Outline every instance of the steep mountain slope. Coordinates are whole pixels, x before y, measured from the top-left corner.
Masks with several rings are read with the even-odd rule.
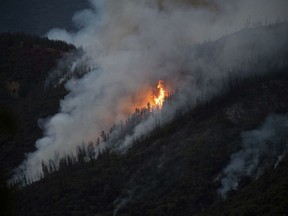
[[[288,169],[288,163],[287,156],[279,165],[276,169],[272,169],[268,171],[260,178],[248,185],[225,201],[225,203],[219,202],[214,204],[213,207],[207,209],[207,210],[195,215],[200,216],[208,215],[206,216],[213,215],[266,215],[264,216],[273,215],[287,215],[288,210],[287,206],[288,202],[287,195],[288,195],[287,186],[288,179],[287,175]]]
[[[271,163],[258,178],[254,176],[243,176],[239,181],[239,191],[231,191],[224,203],[217,191],[221,186],[222,170],[229,164],[231,155],[242,149],[242,133],[259,128],[272,113],[285,117],[288,110],[288,54],[287,45],[273,50],[266,57],[252,61],[249,56],[241,57],[239,65],[239,77],[231,77],[224,92],[201,104],[185,113],[178,112],[173,121],[160,127],[156,126],[152,133],[141,139],[136,140],[134,145],[126,154],[118,154],[107,151],[103,152],[98,158],[85,162],[83,155],[79,154],[76,163],[72,155],[63,160],[59,170],[51,174],[47,173],[46,177],[41,180],[23,188],[13,187],[14,200],[12,205],[15,215],[264,215],[287,215],[287,157],[282,160],[274,170],[275,163]],[[236,34],[225,37],[215,42],[195,46],[193,52],[196,56],[205,58],[216,62],[217,52],[230,40],[235,40],[244,36],[258,40],[258,32],[253,29],[247,29]],[[286,29],[288,25],[281,25],[268,28],[277,35],[281,28]],[[251,50],[257,54],[257,44],[242,44],[248,47],[256,47]],[[253,76],[242,76],[250,73],[253,68],[257,73]],[[55,88],[52,92],[61,95],[61,91]],[[40,112],[46,114],[36,102],[36,106]],[[18,149],[17,145],[12,145],[12,149]],[[43,116],[36,113],[34,118]],[[48,166],[54,166],[52,161]],[[43,100],[44,106],[47,99]],[[34,134],[33,130],[28,132]]]
[[[34,144],[37,138],[41,135],[41,131],[37,124],[38,118],[44,118],[56,112],[59,105],[59,100],[67,93],[63,87],[52,89],[44,89],[44,83],[50,70],[57,65],[57,61],[66,53],[76,48],[61,41],[51,41],[47,39],[36,36],[28,36],[24,34],[15,34],[5,33],[0,35],[0,98],[1,133],[0,140],[0,159],[1,163],[0,168],[2,170],[10,171],[22,161],[24,157],[23,153],[28,152],[34,149]]]
[[[256,80],[244,85],[241,91],[236,91],[207,104],[180,117],[172,123],[156,131],[148,138],[140,142],[125,155],[118,155],[107,153],[103,154],[99,159],[91,161],[87,164],[79,163],[61,170],[36,183],[29,186],[17,192],[19,209],[22,215],[64,215],[92,215],[96,213],[100,215],[111,215],[115,213],[119,215],[193,215],[200,212],[220,200],[216,190],[221,186],[217,178],[229,160],[230,155],[241,148],[241,132],[257,128],[271,112],[278,113],[285,113],[288,108],[288,84],[287,75],[266,80]],[[267,194],[278,196],[276,192],[288,179],[284,171],[286,161],[276,169],[270,171],[250,186],[247,182],[241,186],[243,190],[239,194],[228,199],[228,207],[221,206],[218,215],[223,215],[227,208],[232,208],[231,212],[238,212],[233,207],[239,202],[245,210],[247,204],[246,196],[250,197],[252,204],[261,198],[262,193],[252,189],[257,182],[266,182],[268,189]],[[277,212],[277,204],[272,195],[268,201],[271,208],[271,215]],[[258,203],[254,212],[260,214],[265,207]],[[231,109],[241,109],[240,115],[230,116]],[[279,184],[275,184],[272,179],[276,179],[281,176]],[[283,199],[281,205],[286,204]]]

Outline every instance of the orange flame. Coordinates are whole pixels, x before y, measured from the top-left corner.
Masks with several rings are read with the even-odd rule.
[[[133,112],[136,108],[138,111],[140,106],[140,110],[142,109],[146,109],[150,111],[148,112],[152,112],[154,110],[158,110],[162,109],[166,99],[169,96],[168,91],[165,85],[163,80],[159,80],[156,87],[158,89],[149,87],[139,93],[139,95],[135,98],[139,98],[140,100],[136,102],[132,109],[126,109],[130,111],[126,113],[130,113]]]
[[[161,109],[165,100],[165,93],[164,86],[164,82],[163,80],[159,80],[158,83],[157,88],[159,91],[159,93],[158,97],[154,95],[154,100],[155,106],[156,106]]]

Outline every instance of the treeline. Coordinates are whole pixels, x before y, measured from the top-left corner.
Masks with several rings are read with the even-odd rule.
[[[125,122],[115,123],[107,132],[103,130],[95,142],[89,141],[91,142],[79,144],[76,150],[76,154],[69,154],[54,160],[51,159],[47,162],[42,161],[41,165],[42,167],[42,174],[37,178],[42,179],[57,171],[64,172],[73,168],[85,166],[87,162],[92,162],[104,155],[114,151],[115,150],[117,151],[118,146],[124,141],[125,137],[132,134],[134,129],[138,125],[142,122],[146,120],[160,110],[159,106],[153,106],[148,102],[146,107],[140,108],[136,108],[134,113],[133,113],[127,118]],[[12,186],[26,186],[34,182],[36,180],[25,175],[25,170],[18,168],[16,171],[17,176],[11,183]],[[165,98],[163,105],[163,108],[173,101],[174,94],[170,93]],[[155,118],[155,120],[152,131],[156,134],[161,127],[160,121]],[[133,140],[133,143],[138,143],[145,140],[150,135],[145,135],[147,136],[138,137]]]
[[[0,86],[2,91],[8,88],[8,90],[17,92],[17,94],[12,93],[13,96],[18,97],[32,92],[36,93],[44,89],[44,83],[49,71],[56,66],[57,60],[63,57],[64,53],[70,52],[76,49],[74,45],[61,41],[54,41],[34,35],[30,36],[23,33],[2,33],[0,36]]]
[[[29,47],[36,47],[49,48],[63,51],[64,52],[68,52],[76,48],[73,44],[69,44],[63,41],[59,40],[51,40],[46,37],[41,37],[37,35],[28,35],[24,33],[20,32],[16,33],[5,32],[0,34],[0,49],[3,49],[8,48],[12,46]]]
[[[153,115],[150,105],[134,111],[126,121],[115,125],[107,132],[102,131],[96,142],[80,144],[75,155],[67,155],[60,159],[58,164],[52,160],[42,164],[43,176],[44,180],[18,191],[18,195],[23,195],[19,200],[26,216],[36,212],[44,212],[48,215],[61,212],[82,215],[89,215],[84,210],[90,213],[97,212],[104,215],[112,215],[112,211],[116,204],[121,192],[127,190],[128,195],[124,196],[128,201],[118,213],[120,215],[175,215],[179,214],[186,215],[212,215],[216,210],[203,213],[207,208],[217,201],[216,191],[220,186],[217,180],[219,173],[229,160],[230,155],[240,147],[240,132],[258,127],[266,116],[272,112],[287,112],[288,47],[283,47],[280,52],[262,59],[254,52],[254,58],[240,56],[239,63],[233,68],[223,67],[223,71],[231,71],[222,84],[224,85],[218,95],[210,100],[203,98],[204,103],[200,103],[185,115],[164,126],[155,121],[154,131],[141,140],[135,140],[138,144],[125,155],[114,155],[109,153],[109,148],[100,149],[102,143],[113,143],[117,137],[123,138],[132,131],[137,124]],[[243,209],[227,213],[223,212],[221,207],[218,215],[262,215],[268,210],[258,203],[265,203],[260,199],[256,200],[247,210],[245,200],[258,196],[250,186],[249,193],[243,193]],[[287,177],[283,171],[283,189],[279,193],[274,186],[275,180],[263,180],[260,189],[266,190],[268,184],[273,188],[265,198],[271,206],[270,211],[274,211],[276,202],[286,207],[285,190],[287,183]],[[240,106],[241,112],[237,122],[230,121],[228,116],[227,111]],[[18,181],[21,185],[30,183],[34,180],[25,178]],[[270,201],[271,197],[275,197],[275,192],[281,195],[281,200]],[[252,210],[263,208],[263,212],[256,214]],[[205,55],[211,51],[202,47]],[[130,197],[129,193],[133,188],[136,192]],[[75,205],[80,209],[76,213]],[[136,199],[129,203],[131,197]],[[248,72],[254,76],[246,76]],[[138,198],[137,194],[145,194]],[[270,215],[285,215],[280,213]],[[211,59],[216,56],[211,54]],[[122,185],[115,187],[117,183]]]
[[[57,64],[57,66],[51,70],[47,77],[45,81],[45,89],[48,88],[54,88],[61,85],[67,81],[70,80],[77,80],[79,79],[89,72],[93,70],[96,70],[100,67],[97,65],[90,65],[89,62],[90,59],[88,57],[84,57],[84,52],[82,48],[78,48],[78,49],[65,55]]]
[[[220,106],[223,102],[228,100],[234,95],[241,95],[247,86],[256,85],[264,81],[270,80],[272,78],[287,78],[288,74],[287,73],[288,63],[287,59],[288,55],[288,48],[284,47],[277,53],[262,57],[255,49],[250,56],[240,58],[237,64],[233,67],[224,65],[220,65],[227,76],[222,78],[221,82],[216,83],[211,80],[211,85],[216,85],[215,89],[211,88],[214,92],[209,95],[200,96],[194,105],[191,109],[195,110],[199,110],[199,112],[206,113],[213,107]],[[115,124],[111,127],[109,131],[102,131],[98,139],[94,142],[80,146],[77,151],[77,155],[65,156],[59,164],[54,162],[43,163],[42,170],[45,176],[46,176],[55,171],[75,165],[84,161],[90,161],[92,155],[92,158],[97,158],[101,153],[98,146],[102,143],[105,143],[105,149],[113,148],[113,146],[118,146],[127,136],[131,135],[136,126],[150,117],[157,109],[157,107],[151,107],[149,102],[146,107],[140,108],[136,108],[134,113],[129,116],[126,121]],[[212,44],[202,45],[198,48],[197,55],[201,58],[205,58],[208,52],[212,59],[217,59],[217,49],[214,48],[220,45],[219,44],[211,43]],[[156,118],[152,130],[154,133],[161,126],[159,121]],[[174,95],[172,94],[166,98],[165,103],[173,100]],[[132,141],[133,142],[137,142],[145,140],[145,136]],[[222,40],[217,42],[221,44]],[[209,79],[206,83],[209,84]],[[189,104],[187,104],[188,108],[189,111]]]
[[[41,135],[41,131],[37,124],[38,118],[44,118],[57,112],[59,105],[59,100],[64,97],[67,93],[63,86],[56,89],[51,89],[44,91],[44,84],[47,77],[51,70],[56,66],[58,61],[69,52],[76,52],[77,49],[72,45],[61,41],[53,41],[34,35],[30,36],[23,33],[8,33],[0,33],[0,118],[1,124],[0,134],[0,169],[6,171],[11,170],[19,164],[24,158],[23,152],[28,152],[33,151],[35,142]],[[11,119],[15,122],[16,126],[11,126]],[[11,132],[16,133],[11,136]],[[10,133],[3,133],[8,131]]]
[[[46,215],[74,213],[78,215],[88,215],[97,212],[101,215],[111,215],[123,199],[129,201],[117,210],[117,215],[180,215],[203,215],[211,215],[216,210],[218,215],[225,215],[223,210],[225,203],[217,203],[217,189],[220,185],[216,179],[233,152],[237,151],[237,147],[240,143],[240,135],[241,131],[257,127],[263,120],[258,114],[265,116],[272,111],[276,111],[274,107],[282,104],[287,111],[287,80],[277,79],[253,85],[243,89],[244,93],[230,97],[230,103],[224,103],[202,108],[189,113],[164,126],[147,138],[142,140],[125,154],[115,154],[104,151],[100,153],[97,160],[91,159],[88,163],[83,156],[83,148],[78,150],[78,156],[63,158],[59,165],[60,169],[51,175],[49,171],[54,169],[54,162],[48,162],[43,168],[47,174],[45,179],[22,189],[17,192],[21,215],[32,215],[44,211]],[[260,190],[266,190],[267,186],[272,186],[265,199],[271,205],[270,212],[275,212],[274,206],[278,203],[284,207],[285,193],[285,184],[287,177],[282,171],[283,181],[282,193],[273,194],[274,189],[280,189],[274,185],[275,179],[271,175],[271,180],[264,179],[259,187]],[[242,124],[234,124],[228,121],[225,115],[227,109],[240,102],[246,102],[241,118]],[[245,207],[245,200],[258,197],[257,191],[251,189],[258,181],[242,193],[243,208],[236,205],[232,206],[239,215],[251,215]],[[254,210],[265,209],[255,199]],[[213,204],[220,205],[219,209],[205,210]],[[271,197],[281,198],[281,202],[271,201]],[[265,110],[261,103],[267,103]],[[264,85],[267,91],[261,91]],[[138,193],[128,193],[134,190]],[[275,105],[274,98],[278,98]]]

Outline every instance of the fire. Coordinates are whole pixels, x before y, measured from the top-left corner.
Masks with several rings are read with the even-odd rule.
[[[165,100],[165,96],[166,92],[164,88],[164,82],[163,80],[159,80],[158,83],[157,88],[159,91],[159,95],[157,96],[154,95],[153,98],[154,96],[154,102],[155,106],[161,109]]]
[[[153,112],[153,110],[161,110],[166,100],[166,99],[170,98],[170,94],[168,90],[164,84],[164,80],[159,80],[154,88],[148,87],[140,92],[137,98],[141,99],[135,103],[132,109],[126,109],[130,111],[126,113],[131,113],[132,110],[146,110],[150,112]],[[131,103],[127,103],[128,105]]]

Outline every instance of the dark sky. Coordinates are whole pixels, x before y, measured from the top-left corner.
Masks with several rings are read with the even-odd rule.
[[[83,9],[88,8],[88,1],[84,0],[1,0],[0,15],[0,32],[7,31],[16,32],[24,32],[32,34],[44,35],[49,29],[56,27],[69,29],[72,28],[72,24],[71,20],[74,13],[79,10]]]

